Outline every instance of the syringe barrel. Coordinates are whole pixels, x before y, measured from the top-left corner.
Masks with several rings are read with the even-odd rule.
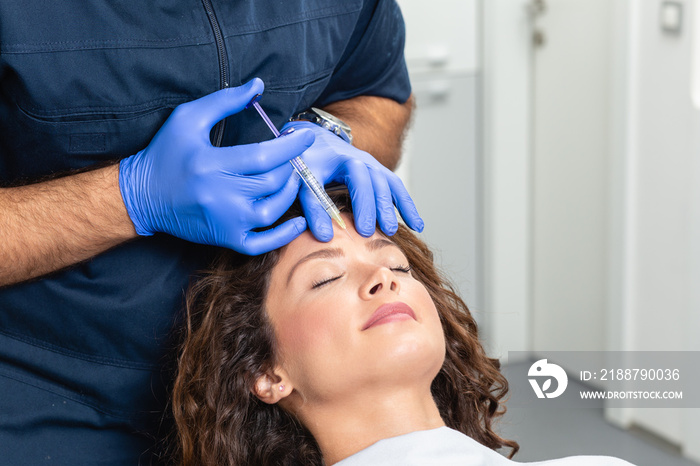
[[[323,207],[328,212],[334,211],[336,210],[334,205],[323,188],[313,175],[302,159],[299,157],[290,160],[290,162],[301,178],[319,201]]]

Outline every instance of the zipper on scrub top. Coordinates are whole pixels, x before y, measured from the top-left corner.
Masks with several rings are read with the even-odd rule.
[[[202,0],[203,5],[211,25],[215,40],[219,64],[220,80],[220,89],[229,88],[229,79],[228,60],[222,31],[214,11],[213,6],[210,0]],[[224,119],[214,127],[213,144],[218,147],[222,145],[225,123]]]

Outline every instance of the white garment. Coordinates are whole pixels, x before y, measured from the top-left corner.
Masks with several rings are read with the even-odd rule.
[[[606,456],[576,456],[538,462],[521,463],[510,460],[463,434],[447,427],[442,427],[435,429],[415,432],[400,436],[382,440],[359,452],[337,463],[336,466],[392,466],[396,465],[407,466],[511,466],[516,465],[547,466],[633,466],[628,461]]]

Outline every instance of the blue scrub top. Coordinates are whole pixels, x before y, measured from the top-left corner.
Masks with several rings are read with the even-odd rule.
[[[104,1],[64,0],[57,2],[27,0],[20,2],[0,2],[0,185],[24,184],[130,156],[145,147],[176,105],[208,94],[226,85],[237,86],[257,76],[267,84],[261,104],[278,127],[300,110],[359,95],[384,96],[403,103],[411,94],[403,55],[404,25],[395,0],[254,0],[213,0],[213,18],[204,9],[209,0]],[[166,406],[176,347],[175,329],[182,314],[182,299],[192,272],[206,265],[212,251],[162,234],[129,242],[74,267],[33,281],[0,289],[0,459],[7,464],[131,465],[156,463],[161,453],[162,439],[170,430]],[[269,131],[252,109],[227,118],[224,146],[270,139]],[[226,53],[220,59],[211,21],[221,28]],[[222,83],[222,67],[226,67],[226,83]]]

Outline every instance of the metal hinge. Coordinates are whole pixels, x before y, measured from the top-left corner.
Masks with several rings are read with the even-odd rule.
[[[546,41],[545,33],[537,26],[537,18],[546,13],[547,9],[547,4],[545,0],[531,0],[527,6],[533,25],[532,39],[534,47],[542,47]]]

